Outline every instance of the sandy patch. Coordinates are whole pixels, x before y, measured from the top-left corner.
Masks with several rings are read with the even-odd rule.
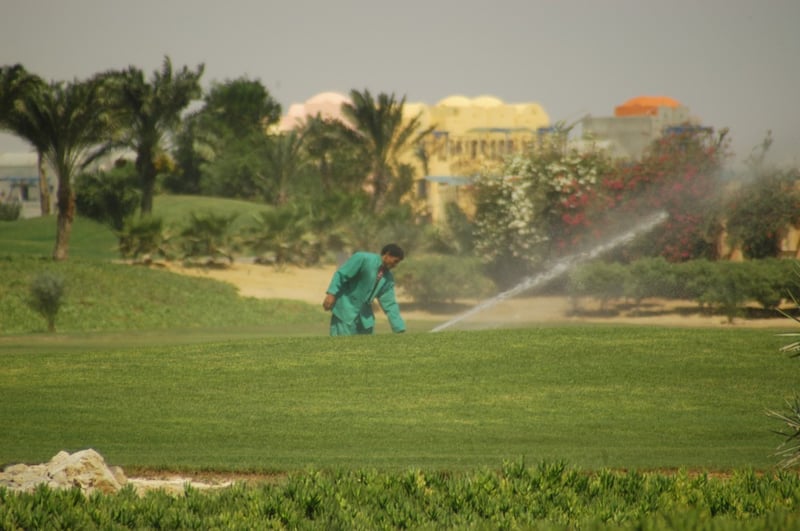
[[[565,297],[541,296],[524,296],[503,301],[460,321],[454,328],[489,328],[540,323],[547,324],[594,322],[601,323],[619,323],[661,326],[708,327],[791,327],[795,324],[779,316],[771,318],[736,318],[731,324],[723,315],[710,315],[701,313],[692,301],[650,300],[639,309],[627,308],[610,313],[602,311],[595,301],[585,300],[580,303],[580,312],[576,315],[571,301]],[[249,263],[235,263],[225,268],[184,267],[171,263],[163,266],[174,272],[228,282],[236,286],[243,296],[262,298],[280,298],[298,300],[321,305],[326,290],[336,266],[321,266],[305,268],[287,267],[282,269]],[[398,301],[405,319],[444,322],[461,316],[483,300],[462,298],[453,304],[446,304],[434,309],[421,309],[402,290],[398,288]]]

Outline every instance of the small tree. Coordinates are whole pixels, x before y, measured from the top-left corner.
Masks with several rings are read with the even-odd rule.
[[[31,282],[29,304],[32,309],[41,315],[46,319],[48,326],[48,331],[52,333],[56,330],[55,325],[56,317],[63,302],[64,289],[65,283],[62,276],[51,272],[44,272],[37,275]]]
[[[20,218],[22,208],[22,203],[16,200],[0,200],[0,221],[14,221]]]

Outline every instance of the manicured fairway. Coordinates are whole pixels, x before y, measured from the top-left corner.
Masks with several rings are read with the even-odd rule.
[[[771,455],[781,439],[770,431],[781,427],[763,413],[768,408],[780,408],[797,387],[798,362],[778,352],[785,339],[768,330],[575,326],[467,332],[421,333],[344,338],[290,336],[185,342],[179,338],[139,342],[136,334],[116,334],[110,342],[96,336],[59,341],[43,336],[0,338],[0,463],[45,461],[60,450],[97,449],[111,465],[228,470],[297,470],[307,466],[405,468],[414,466],[449,470],[500,466],[504,459],[530,461],[562,459],[575,466],[652,469],[688,467],[693,469],[770,468],[777,462]]]

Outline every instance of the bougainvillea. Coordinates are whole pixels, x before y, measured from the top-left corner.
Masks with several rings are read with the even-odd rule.
[[[620,165],[617,171],[602,183],[606,212],[642,212],[662,210],[668,214],[668,219],[648,236],[649,245],[639,246],[639,253],[652,256],[659,255],[671,261],[682,261],[694,258],[716,258],[718,240],[721,228],[718,204],[721,190],[720,177],[723,164],[727,156],[726,129],[716,135],[711,128],[683,127],[666,133],[652,144],[650,148],[638,162]]]

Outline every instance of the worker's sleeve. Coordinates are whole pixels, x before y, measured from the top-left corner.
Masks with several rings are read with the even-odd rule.
[[[394,282],[390,280],[378,296],[378,300],[381,307],[388,318],[392,331],[396,333],[404,332],[406,328],[405,322],[400,314],[400,309],[395,297]]]
[[[327,289],[326,293],[332,294],[338,297],[342,290],[343,286],[355,277],[359,272],[364,262],[365,258],[362,253],[356,253],[349,259],[335,272]]]

